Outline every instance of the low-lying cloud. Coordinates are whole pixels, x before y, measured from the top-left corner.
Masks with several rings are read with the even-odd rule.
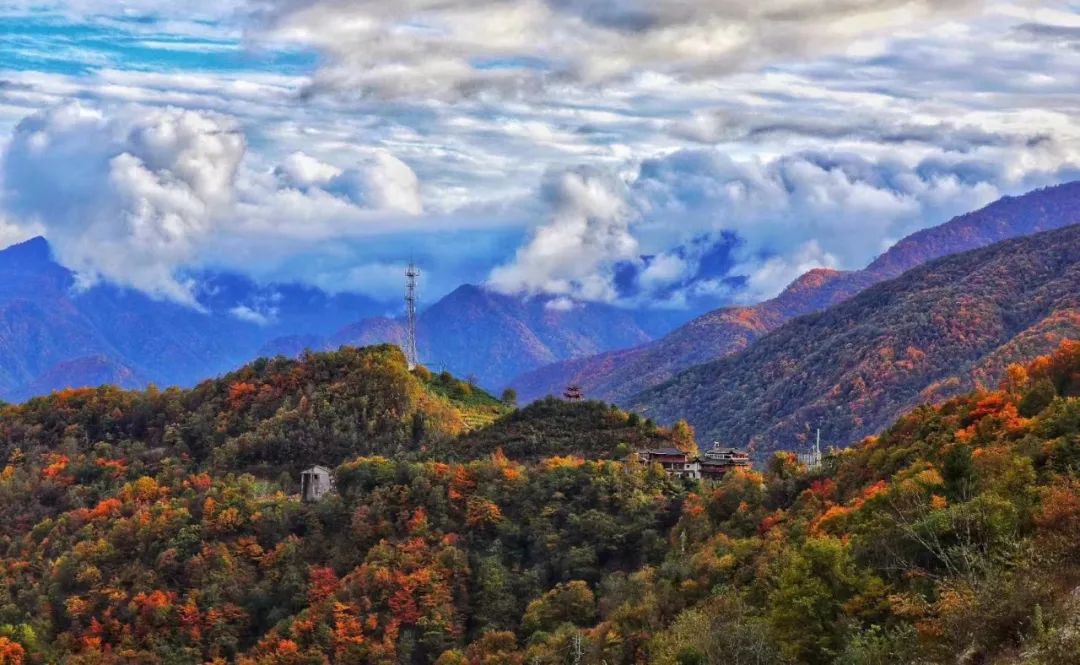
[[[491,283],[502,290],[554,294],[585,299],[678,305],[704,288],[727,290],[726,296],[751,302],[771,296],[812,267],[859,269],[906,234],[982,206],[1002,196],[1080,175],[1080,154],[1045,140],[960,153],[941,152],[910,163],[894,158],[871,159],[850,153],[804,152],[766,160],[733,160],[717,149],[687,150],[645,161],[626,183],[603,186],[604,206],[589,205],[593,198],[560,189],[549,222],[539,226],[514,259],[492,272]],[[737,292],[718,280],[702,276],[703,238],[732,248],[732,264],[726,276],[739,283]],[[551,176],[551,182],[578,182],[579,173]],[[634,289],[618,283],[619,269],[624,283],[629,265]],[[594,173],[592,182],[605,182]]]
[[[244,136],[231,120],[222,116],[167,109],[128,111],[109,116],[98,110],[72,104],[33,115],[19,124],[3,158],[7,200],[14,214],[42,224],[60,261],[74,270],[87,286],[102,277],[164,297],[194,305],[189,286],[176,279],[175,268],[195,258],[196,249],[214,230],[221,209],[231,204],[235,178],[246,147]]]
[[[208,246],[225,236],[283,237],[283,241],[363,232],[374,223],[422,213],[418,179],[408,166],[384,150],[373,150],[365,161],[345,170],[302,154],[294,155],[266,173],[246,165],[247,140],[236,119],[221,114],[172,108],[123,107],[101,109],[74,103],[36,113],[19,123],[3,154],[5,205],[23,229],[40,230],[47,236],[59,261],[76,273],[83,287],[103,279],[192,306],[197,306],[192,284],[182,276],[182,268],[200,263]]]
[[[612,175],[586,169],[549,174],[542,189],[542,197],[550,210],[550,221],[536,229],[527,243],[518,250],[513,261],[494,270],[489,283],[498,290],[511,293],[570,295],[587,300],[611,301],[616,298],[612,270],[616,262],[632,259],[638,253],[638,243],[629,230],[631,212],[627,204],[625,185]]]

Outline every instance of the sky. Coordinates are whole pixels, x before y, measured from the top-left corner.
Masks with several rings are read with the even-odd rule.
[[[1039,0],[394,0],[79,0],[43,2],[0,0],[0,247],[40,234],[86,287],[104,279],[198,308],[195,276],[205,269],[240,271],[262,282],[293,281],[398,300],[405,263],[420,263],[428,300],[469,281],[511,294],[552,296],[561,307],[575,299],[663,309],[750,302],[769,297],[810,268],[859,269],[901,237],[1002,197],[1080,177],[1080,2]]]

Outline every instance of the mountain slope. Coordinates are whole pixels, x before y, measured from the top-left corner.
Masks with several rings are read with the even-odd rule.
[[[508,458],[517,461],[528,460],[533,461],[554,456],[580,456],[591,459],[625,459],[635,450],[675,447],[686,444],[677,442],[671,429],[657,427],[634,414],[624,412],[601,402],[575,402],[547,397],[508,414],[486,427],[473,430],[451,442],[446,449],[436,451],[454,459],[475,459],[487,457],[499,451]]]
[[[495,398],[450,376],[434,376],[422,370],[409,372],[402,351],[389,345],[359,349],[347,347],[334,352],[309,354],[300,359],[260,359],[189,389],[127,391],[112,387],[68,389],[0,408],[0,458],[16,450],[51,449],[63,437],[71,445],[92,447],[98,441],[141,441],[141,455],[148,449],[168,448],[202,464],[233,469],[298,469],[313,464],[335,465],[352,456],[363,454],[397,455],[420,452],[421,448],[468,431],[475,424],[489,424],[509,410]]]
[[[706,362],[744,349],[757,339],[799,314],[824,308],[835,302],[839,302],[873,282],[867,275],[826,270],[815,270],[803,276],[776,298],[755,306],[722,308],[697,318],[656,341],[644,345],[550,365],[515,378],[512,384],[524,402],[550,394],[559,395],[566,385],[578,384],[590,398],[621,402],[637,392],[664,382],[681,369]]]
[[[494,452],[464,463],[416,452],[413,424],[478,405],[476,393],[461,393],[472,402],[439,399],[450,383],[407,369],[400,351],[385,347],[258,362],[190,391],[71,390],[0,409],[0,616],[0,663],[231,663],[261,665],[344,663],[434,665],[694,664],[819,665],[952,663],[1074,665],[1080,646],[1080,343],[1073,342],[1023,368],[1014,367],[1008,389],[974,393],[906,414],[886,431],[807,469],[787,453],[772,457],[762,470],[737,469],[717,481],[675,480],[656,465],[558,455],[521,463]],[[489,441],[524,432],[583,449],[626,417],[598,404],[563,404],[502,420],[488,430]],[[300,501],[296,472],[341,445],[369,455],[347,459],[334,470],[335,490],[314,503]],[[254,466],[238,449],[285,456],[280,466]]]
[[[819,311],[844,300],[874,284],[893,277],[933,259],[985,246],[993,243],[1080,222],[1080,181],[1040,190],[1018,197],[1006,197],[980,210],[960,216],[943,225],[918,232],[900,241],[864,270],[851,272],[815,270],[801,277],[776,298],[754,306],[725,308],[705,314],[658,340],[637,347],[549,365],[515,378],[512,384],[524,402],[550,394],[559,394],[567,384],[579,384],[588,397],[620,402],[641,391],[664,382],[683,369],[745,349],[751,342],[796,316]]]
[[[526,370],[561,359],[595,354],[608,349],[638,344],[653,338],[660,329],[650,322],[651,316],[605,305],[579,303],[568,309],[553,307],[551,300],[501,295],[478,287],[464,286],[423,312],[417,325],[422,356],[457,372],[469,366],[483,379],[484,385],[505,386],[515,376]]]
[[[820,427],[827,442],[844,445],[878,431],[904,411],[924,401],[935,400],[970,390],[977,382],[994,384],[1004,364],[1048,351],[1064,337],[1080,337],[1080,226],[1073,226],[941,259],[874,287],[826,311],[793,320],[736,355],[686,370],[668,382],[631,398],[633,408],[662,422],[686,417],[703,436],[736,445],[753,445],[759,452],[796,448],[812,428]]]

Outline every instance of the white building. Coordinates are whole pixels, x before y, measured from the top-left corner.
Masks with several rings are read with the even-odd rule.
[[[317,465],[301,473],[301,496],[304,501],[311,502],[319,501],[323,496],[334,489],[334,481],[332,473],[329,469]]]
[[[806,453],[796,453],[798,462],[810,469],[817,468],[821,466],[823,458],[821,447],[821,432],[818,428],[814,445],[810,452]]]

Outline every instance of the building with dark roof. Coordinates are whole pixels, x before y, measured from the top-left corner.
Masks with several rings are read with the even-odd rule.
[[[721,446],[717,442],[712,449],[699,456],[692,456],[682,450],[671,448],[645,450],[638,452],[638,460],[645,464],[660,464],[665,471],[674,477],[692,479],[718,479],[733,469],[751,467],[751,461],[748,453],[741,450]]]

